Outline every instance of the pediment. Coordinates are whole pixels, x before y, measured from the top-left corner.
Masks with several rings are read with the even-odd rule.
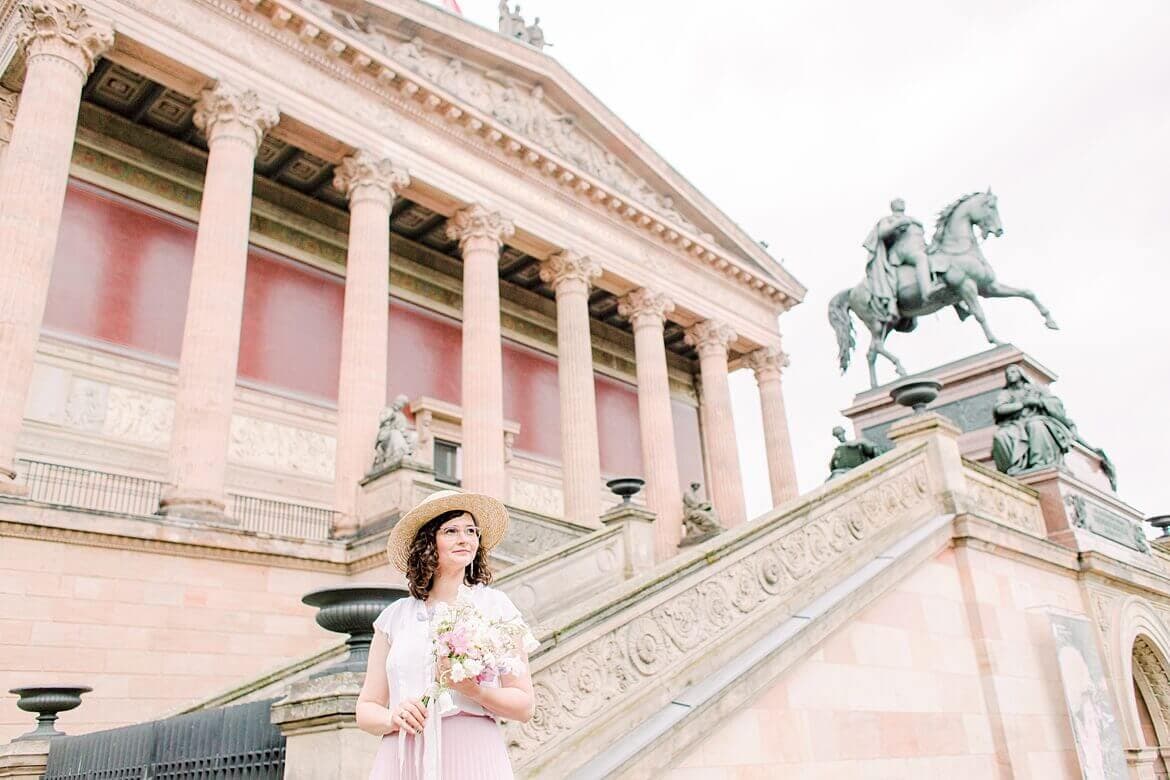
[[[600,183],[618,198],[607,197],[611,205],[622,199],[619,213],[658,233],[673,237],[683,248],[726,271],[725,253],[776,289],[777,297],[791,306],[803,297],[804,287],[758,245],[662,159],[550,56],[417,0],[287,0],[313,16],[330,35],[358,42],[401,74],[405,72],[523,139],[527,156],[534,156],[531,148]]]

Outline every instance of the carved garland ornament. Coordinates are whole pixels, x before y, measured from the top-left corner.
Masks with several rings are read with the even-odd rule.
[[[745,359],[748,367],[752,369],[758,382],[780,379],[783,371],[790,363],[789,356],[778,347],[762,347],[748,354]]]
[[[723,640],[788,597],[799,582],[822,571],[879,531],[918,514],[931,501],[926,466],[920,461],[890,475],[857,498],[821,514],[773,530],[771,542],[723,569],[711,573],[680,594],[642,614],[630,613],[627,620],[575,651],[534,672],[533,680],[536,705],[534,717],[526,724],[508,724],[508,739],[513,761],[525,764],[592,722],[621,707],[623,698],[662,683],[656,680],[703,654],[709,646]]]
[[[701,357],[714,356],[726,358],[729,345],[736,340],[737,334],[729,325],[717,320],[705,320],[694,325],[685,331],[685,343],[696,347]]]
[[[276,106],[261,99],[253,89],[241,89],[226,83],[221,83],[212,88],[204,90],[197,104],[193,118],[194,124],[207,135],[209,144],[220,136],[236,138],[250,144],[253,150],[257,149],[264,133],[279,122],[279,113]]]
[[[96,59],[114,44],[113,28],[107,22],[93,18],[79,3],[56,0],[29,0],[18,4],[22,25],[18,33],[18,44],[26,49],[30,58],[42,53],[49,53],[61,56],[79,68],[85,76],[91,73]]]
[[[480,204],[474,204],[458,211],[447,221],[446,232],[448,237],[459,241],[461,252],[465,251],[467,243],[472,240],[479,239],[495,242],[497,249],[506,239],[514,234],[514,224],[494,211],[490,211]]]
[[[602,272],[601,266],[589,257],[580,254],[571,250],[565,250],[552,255],[540,265],[540,279],[559,290],[563,283],[577,283],[583,286],[587,290],[594,279],[600,276]]]
[[[343,159],[335,171],[333,186],[354,200],[360,197],[363,190],[372,190],[375,196],[386,197],[387,202],[394,197],[399,190],[409,185],[410,179],[407,171],[394,165],[389,159],[377,157],[369,152],[363,150]]]
[[[666,316],[674,310],[675,303],[664,294],[644,288],[639,288],[619,299],[618,308],[619,315],[628,319],[635,329],[647,325],[663,327]]]

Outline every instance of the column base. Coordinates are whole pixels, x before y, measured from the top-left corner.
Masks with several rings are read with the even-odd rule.
[[[161,499],[158,514],[166,516],[201,522],[208,522],[224,524],[234,522],[227,516],[225,503],[222,498],[208,495],[199,495],[191,491],[166,491]]]

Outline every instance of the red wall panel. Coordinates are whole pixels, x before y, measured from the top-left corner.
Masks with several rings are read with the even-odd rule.
[[[129,200],[77,182],[69,182],[44,318],[44,327],[134,349],[176,363],[180,352],[195,239],[194,225]]]
[[[458,405],[461,394],[461,323],[397,300],[391,300],[389,307],[389,331],[387,403],[401,393],[412,399],[425,395]]]
[[[611,476],[643,476],[636,386],[595,374],[595,389],[598,417],[600,459],[603,474]]]
[[[559,390],[556,361],[551,356],[505,341],[503,345],[504,418],[518,421],[522,426],[515,444],[515,449],[558,462],[560,458]]]
[[[324,399],[336,400],[339,369],[344,285],[340,278],[255,247],[249,249],[237,376],[266,385]]]
[[[698,408],[676,400],[672,400],[672,413],[681,487],[684,491],[688,489],[691,482],[700,482],[703,486],[701,493],[710,493],[704,473]]]

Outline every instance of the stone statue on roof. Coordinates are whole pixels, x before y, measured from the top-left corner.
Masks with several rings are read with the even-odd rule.
[[[528,25],[521,14],[521,8],[518,3],[513,11],[506,0],[501,0],[498,4],[498,30],[504,36],[517,39],[538,49],[542,49],[548,44],[545,39],[543,30],[540,26],[540,18],[537,17],[532,25]]]

